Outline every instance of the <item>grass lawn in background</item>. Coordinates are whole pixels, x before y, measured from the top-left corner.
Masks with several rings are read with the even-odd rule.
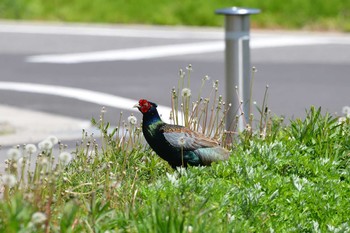
[[[287,1],[271,0],[267,1],[251,0],[244,0],[198,1],[185,0],[181,1],[159,0],[150,1],[142,0],[132,0],[128,1],[122,0],[54,0],[50,1],[42,0],[0,0],[0,18],[7,19],[37,20],[52,21],[85,22],[139,24],[178,25],[215,26],[221,26],[224,21],[222,16],[215,16],[214,11],[219,8],[235,6],[258,8],[262,10],[261,14],[252,16],[252,21],[253,27],[276,29],[274,28],[295,29],[322,30],[331,30],[350,31],[350,1],[338,0],[320,0],[316,1],[312,0],[299,0]]]

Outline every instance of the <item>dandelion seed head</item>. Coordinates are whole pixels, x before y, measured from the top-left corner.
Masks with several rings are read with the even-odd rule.
[[[52,149],[53,145],[52,141],[50,139],[46,139],[38,143],[38,148],[42,151],[46,151]]]
[[[32,154],[36,152],[37,151],[37,147],[33,144],[27,144],[25,147],[25,151],[30,154]]]
[[[348,106],[344,106],[342,109],[342,113],[347,117],[350,117],[350,107]]]
[[[347,118],[345,117],[339,117],[338,120],[339,123],[343,123],[346,122]]]
[[[50,135],[47,139],[51,141],[52,145],[56,145],[59,141],[57,137],[53,135]]]
[[[26,160],[22,157],[20,158],[19,158],[17,162],[20,167],[21,165],[21,168],[24,164],[25,166]]]
[[[68,152],[62,152],[61,154],[60,152],[59,158],[60,162],[64,165],[66,165],[70,163],[72,159],[72,154]]]
[[[34,224],[40,224],[44,223],[47,219],[47,217],[44,213],[40,212],[36,212],[32,215],[31,222]]]
[[[256,73],[258,71],[256,67],[254,65],[252,68],[252,72]]]
[[[186,142],[185,138],[186,137],[182,136],[178,139],[178,142],[180,146],[184,146]]]
[[[39,163],[43,166],[47,166],[49,163],[48,159],[46,158],[42,158]]]
[[[210,79],[211,78],[207,75],[205,75],[204,80],[205,81],[209,81]]]
[[[10,188],[15,186],[17,182],[16,177],[14,175],[10,174],[4,174],[3,176],[2,174],[1,180],[3,185],[6,186],[10,187]]]
[[[21,151],[19,149],[15,148],[12,148],[7,151],[7,156],[9,160],[16,161],[21,157]]]
[[[181,93],[183,97],[190,97],[191,95],[191,90],[188,88],[183,88]]]
[[[132,115],[128,117],[128,121],[130,125],[136,125],[137,123],[137,118],[133,115]]]

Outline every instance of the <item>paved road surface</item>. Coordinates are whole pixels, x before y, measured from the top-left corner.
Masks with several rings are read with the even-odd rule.
[[[102,105],[107,107],[106,119],[112,123],[117,122],[120,111],[124,111],[126,115],[130,114],[132,104],[141,98],[150,99],[166,107],[170,104],[170,89],[177,85],[178,71],[189,64],[193,65],[192,80],[192,91],[196,93],[195,88],[200,86],[201,79],[208,74],[212,80],[219,79],[223,94],[224,74],[224,55],[223,28],[192,28],[136,26],[38,24],[7,22],[0,22],[0,105],[4,107],[0,113],[0,122],[16,123],[16,114],[9,115],[4,109],[9,106],[19,111],[18,115],[26,116],[26,110],[31,110],[30,114],[37,114],[38,122],[26,125],[33,131],[43,120],[53,123],[69,119],[77,123],[61,132],[55,126],[50,132],[50,127],[40,135],[58,133],[64,139],[71,139],[72,134],[93,117],[98,118]],[[251,50],[252,65],[258,68],[254,84],[253,99],[261,104],[266,85],[270,85],[268,103],[270,108],[276,115],[284,115],[289,118],[303,117],[306,109],[312,105],[321,106],[325,111],[340,113],[343,106],[350,105],[350,34],[267,31],[252,31]],[[19,141],[9,141],[7,136],[0,136],[0,144],[7,146],[28,142],[37,142],[38,138],[26,135]],[[22,131],[17,129],[17,134]]]

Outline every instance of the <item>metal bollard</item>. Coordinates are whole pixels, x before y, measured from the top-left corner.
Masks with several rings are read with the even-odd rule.
[[[250,38],[250,15],[260,13],[260,9],[244,8],[232,7],[230,8],[219,9],[214,13],[225,15],[225,58],[226,80],[226,104],[231,103],[232,105],[227,115],[226,126],[227,130],[232,130],[231,124],[235,121],[236,115],[238,116],[237,129],[238,131],[242,131],[245,127],[249,120],[251,100],[250,101],[251,93],[251,77],[250,54],[249,40]]]

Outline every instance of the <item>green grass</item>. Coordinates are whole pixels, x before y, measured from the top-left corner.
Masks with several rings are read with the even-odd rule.
[[[311,108],[305,120],[296,120],[287,125],[277,124],[263,140],[259,134],[252,134],[247,141],[245,133],[241,134],[241,142],[236,144],[229,161],[215,164],[210,167],[193,167],[186,170],[181,169],[174,171],[164,162],[148,149],[137,145],[131,150],[122,149],[122,143],[103,125],[102,134],[104,145],[99,146],[89,137],[84,136],[82,144],[77,147],[76,157],[69,165],[48,169],[38,163],[38,168],[27,182],[23,181],[10,188],[5,186],[4,197],[0,202],[0,232],[205,232],[337,232],[349,232],[350,201],[349,157],[350,149],[350,120],[339,124],[337,119],[327,115],[322,116],[319,110]],[[36,212],[44,212],[47,220],[35,224],[32,216]],[[10,163],[8,173],[15,174],[14,163]],[[43,152],[39,159],[52,154]]]
[[[120,120],[113,129],[104,119],[104,108],[99,119],[91,122],[100,129],[100,146],[94,138],[83,130],[82,139],[77,146],[72,161],[64,144],[58,143],[56,137],[51,137],[39,144],[38,156],[34,165],[31,158],[36,153],[34,145],[10,149],[7,167],[0,180],[0,188],[2,196],[0,200],[0,232],[14,233],[21,232],[177,232],[349,232],[350,197],[350,119],[341,120],[328,114],[321,115],[321,110],[311,107],[305,119],[298,119],[285,123],[279,118],[273,118],[267,115],[251,122],[250,127],[233,138],[226,146],[232,149],[230,160],[214,164],[210,167],[191,167],[187,169],[180,168],[175,171],[143,144],[143,138],[138,125],[130,118],[126,121]],[[180,98],[178,94],[182,88],[189,88],[190,78],[181,73],[178,92],[172,90],[173,111],[180,105],[186,111],[189,104],[189,92]],[[219,106],[219,97],[215,94],[217,85],[210,94],[209,103],[202,106],[203,112],[209,112]],[[188,112],[179,117],[187,117],[189,127],[199,127],[191,121],[197,108],[192,106]],[[214,119],[218,112],[214,111],[208,114],[208,119]],[[59,149],[58,155],[53,153],[53,144]],[[216,127],[221,127],[221,121],[217,121]],[[225,132],[221,132],[219,139],[224,137]],[[213,125],[209,124],[207,130],[211,129]]]
[[[305,29],[322,30],[333,30],[350,31],[350,2],[342,0],[319,0],[316,2],[312,0],[300,0],[286,1],[270,0],[266,1],[252,0],[239,0],[231,1],[227,0],[217,1],[193,1],[187,0],[181,1],[159,0],[155,0],[151,2],[143,0],[132,0],[128,1],[122,0],[54,0],[50,1],[42,0],[0,0],[0,18],[39,20],[67,21],[82,22],[95,22],[145,24],[178,25],[221,26],[224,21],[222,16],[215,15],[214,11],[219,8],[234,6],[241,6],[261,9],[262,13],[252,17],[252,23],[254,27],[267,28]]]

